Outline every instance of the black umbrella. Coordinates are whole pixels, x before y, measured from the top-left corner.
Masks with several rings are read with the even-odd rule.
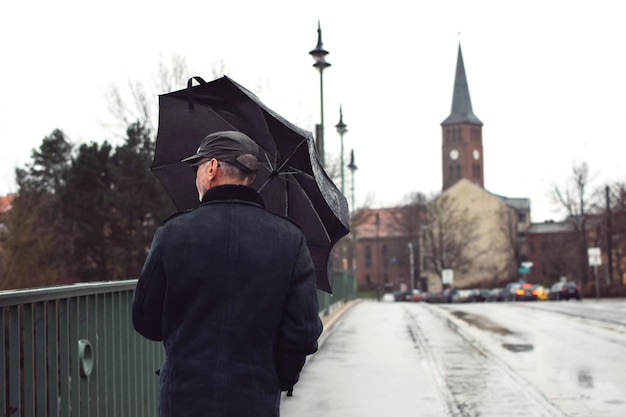
[[[154,158],[151,168],[179,210],[193,209],[199,205],[194,172],[182,159],[195,153],[202,139],[212,132],[227,130],[238,130],[250,136],[259,146],[261,151],[259,172],[252,186],[261,194],[267,208],[271,211],[290,218],[301,226],[314,262],[317,276],[317,288],[332,293],[330,278],[332,274],[331,249],[339,239],[349,233],[349,212],[346,198],[336,187],[321,165],[311,133],[292,124],[267,107],[253,94],[229,78],[225,76],[208,83],[198,77],[190,78],[187,88],[159,96],[159,125]],[[192,86],[194,78],[199,84]]]

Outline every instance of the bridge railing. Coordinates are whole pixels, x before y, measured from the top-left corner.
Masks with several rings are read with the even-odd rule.
[[[133,331],[131,320],[131,306],[136,280],[84,284],[36,289],[0,292],[0,359],[0,411],[4,416],[19,417],[62,416],[100,416],[137,417],[157,415],[158,377],[153,373],[162,363],[164,355],[162,345],[145,339]]]
[[[145,339],[135,332],[132,325],[131,309],[136,280],[90,283],[25,290],[0,291],[0,415],[15,417],[41,417],[45,416],[80,417],[92,416],[145,417],[158,415],[158,378],[155,373],[165,359],[162,344]],[[333,304],[352,298],[356,295],[353,276],[337,271],[334,278],[334,292],[332,296],[318,291],[321,314],[327,314]]]
[[[353,299],[357,296],[357,291],[355,278],[353,274],[348,271],[335,270],[333,274],[333,281],[332,283],[333,293],[329,294],[322,291],[318,290],[318,301],[319,309],[321,314],[328,314],[334,305]]]

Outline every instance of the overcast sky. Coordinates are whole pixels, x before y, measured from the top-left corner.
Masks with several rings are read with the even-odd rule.
[[[355,179],[357,205],[391,206],[411,192],[435,193],[441,190],[441,123],[450,113],[458,44],[461,43],[474,112],[483,123],[485,189],[500,195],[530,198],[533,222],[561,218],[549,196],[554,184],[565,184],[575,163],[587,162],[598,187],[609,181],[626,181],[625,149],[626,77],[624,6],[620,0],[577,1],[573,0],[477,1],[465,0],[357,2],[334,0],[299,2],[285,0],[209,2],[205,1],[111,1],[92,6],[81,0],[3,2],[0,6],[0,37],[2,60],[0,67],[0,195],[15,191],[13,169],[29,161],[31,150],[57,127],[77,143],[108,140],[116,144],[120,142],[98,123],[107,116],[103,98],[110,83],[124,84],[128,79],[149,79],[156,70],[160,55],[182,54],[194,74],[211,81],[215,62],[222,61],[230,77],[258,94],[263,103],[310,132],[319,121],[319,75],[308,52],[316,46],[319,19],[331,67],[324,72],[326,159],[339,158],[340,142],[334,126],[338,122],[340,104],[348,130],[343,139],[347,164],[350,149],[354,149],[358,169]],[[346,187],[351,177],[346,169]]]

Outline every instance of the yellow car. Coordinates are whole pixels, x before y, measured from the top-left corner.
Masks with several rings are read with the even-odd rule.
[[[538,301],[539,300],[548,300],[548,298],[550,291],[549,289],[541,285],[534,285],[532,288],[532,294],[536,296]]]

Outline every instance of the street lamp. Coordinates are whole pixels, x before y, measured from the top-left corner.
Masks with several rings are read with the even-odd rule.
[[[357,166],[355,165],[354,158],[354,151],[353,149],[351,150],[350,163],[347,165],[351,172],[351,192],[352,214],[354,215],[356,211],[355,202],[355,192],[354,177],[354,173],[357,169]]]
[[[342,107],[340,104],[340,119],[338,123],[335,127],[336,127],[337,131],[340,135],[341,145],[340,159],[341,167],[340,174],[341,172],[341,189],[342,195],[344,192],[344,147],[343,136],[347,131],[347,125],[343,121],[342,111]]]
[[[410,270],[410,286],[411,286],[410,290],[412,291],[415,287],[415,278],[414,257],[414,246],[412,242],[409,242],[408,245],[409,250]]]
[[[376,250],[377,254],[376,258],[377,274],[376,290],[377,294],[377,300],[380,301],[380,294],[381,280],[382,282],[381,275],[381,265],[380,242],[380,234],[379,236],[380,220],[379,214],[377,211],[375,214],[376,238]]]
[[[357,166],[355,165],[354,158],[354,149],[351,150],[350,163],[347,165],[351,172],[351,209],[352,217],[356,213],[355,200],[354,172],[357,170]],[[352,249],[353,267],[352,269],[354,274],[354,260],[356,257],[356,244],[357,240],[356,231],[352,232]]]
[[[317,146],[322,165],[325,166],[324,145],[324,117],[323,94],[323,70],[332,65],[326,61],[325,58],[328,53],[324,48],[323,50],[322,35],[320,23],[318,20],[318,39],[316,47],[308,53],[317,61],[312,65],[319,70],[320,78],[320,120],[321,118],[320,124],[316,126]]]

